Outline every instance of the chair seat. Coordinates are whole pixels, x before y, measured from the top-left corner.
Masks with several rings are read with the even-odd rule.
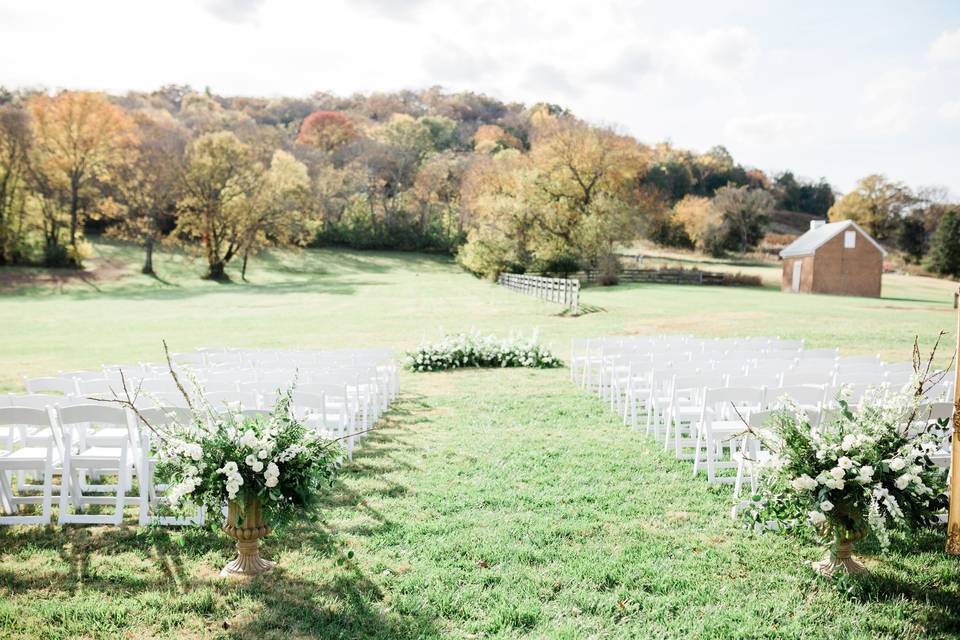
[[[42,463],[46,460],[48,451],[46,447],[24,447],[7,453],[0,455],[0,461],[6,460],[23,462],[28,461],[36,461]],[[54,451],[53,459],[56,461],[58,457]]]
[[[100,462],[119,463],[122,449],[118,447],[104,447],[94,446],[86,449],[70,457],[73,462]],[[132,456],[128,455],[127,460],[127,466],[131,466],[133,462]]]
[[[713,420],[708,422],[710,430],[714,433],[726,433],[731,434],[746,431],[747,427],[741,420]]]

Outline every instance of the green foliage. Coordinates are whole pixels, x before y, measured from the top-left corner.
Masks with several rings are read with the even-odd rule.
[[[807,523],[836,540],[872,534],[884,548],[890,545],[890,529],[897,527],[914,529],[936,523],[938,514],[946,508],[946,472],[930,459],[932,454],[942,449],[948,440],[948,420],[930,425],[921,413],[920,396],[879,390],[867,392],[855,414],[841,397],[839,413],[827,423],[813,427],[805,411],[789,403],[772,415],[769,434],[757,433],[771,452],[770,458],[759,466],[762,489],[745,515],[756,529],[766,530],[770,521],[787,528]]]
[[[956,277],[960,277],[960,211],[952,210],[943,215],[932,241],[931,247],[926,264],[928,269],[934,273]]]
[[[493,335],[483,335],[475,331],[470,333],[449,334],[438,342],[422,345],[416,350],[406,354],[406,367],[412,371],[425,372],[470,367],[493,367],[506,368],[510,367],[545,368],[561,367],[562,363],[544,346],[538,342],[536,332],[529,339],[518,334],[502,340]]]
[[[769,219],[769,214],[774,204],[774,199],[766,190],[728,185],[718,190],[712,201],[712,207],[723,217],[723,248],[744,252],[755,248],[764,236]],[[704,243],[710,247],[710,252],[714,254],[714,246],[712,241]]]
[[[165,499],[174,511],[185,502],[188,509],[202,504],[215,520],[228,500],[244,505],[259,499],[268,524],[275,528],[287,525],[299,519],[320,517],[315,508],[332,483],[341,451],[337,443],[325,439],[295,416],[291,407],[293,388],[279,398],[269,417],[249,419],[239,413],[215,411],[206,404],[201,392],[193,401],[202,403],[191,424],[170,426],[159,431],[157,480],[169,486]]]
[[[920,216],[909,215],[901,219],[900,226],[897,237],[897,244],[903,252],[906,260],[915,264],[919,264],[927,250],[927,233],[924,221]]]
[[[816,182],[810,181],[798,181],[791,172],[787,171],[776,177],[773,188],[777,208],[792,211],[807,213],[825,218],[835,201],[833,190],[829,183],[823,178]]]

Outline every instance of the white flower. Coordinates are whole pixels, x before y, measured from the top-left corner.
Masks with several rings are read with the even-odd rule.
[[[258,454],[258,457],[262,460],[266,459],[269,455],[266,449],[261,449]]]
[[[232,461],[228,461],[221,469],[218,469],[218,473],[222,473],[228,475],[234,474],[238,471],[238,467],[236,463]]]
[[[265,487],[271,488],[277,486],[278,482],[278,478],[275,476],[268,476],[265,480]]]
[[[808,514],[811,523],[815,525],[819,525],[826,521],[826,517],[822,513],[815,511],[810,511]]]
[[[844,437],[842,441],[841,446],[844,451],[848,451],[854,447],[857,443],[857,439],[853,434],[849,434]]]
[[[854,466],[854,462],[847,456],[843,456],[838,459],[838,466],[844,469],[849,469]]]
[[[825,500],[820,503],[820,507],[823,512],[828,512],[834,508],[834,505],[829,500]]]
[[[246,455],[245,462],[248,466],[253,467],[258,461],[257,457],[252,454],[251,454],[247,456]]]
[[[889,466],[891,470],[896,471],[902,470],[906,465],[906,461],[902,458],[898,457],[893,459],[889,462]]]
[[[842,480],[845,475],[845,470],[839,466],[837,466],[830,470],[829,473],[835,480]]]
[[[253,465],[252,466],[252,470],[256,473],[260,473],[258,472],[262,471],[264,466],[262,462],[258,460],[257,459]]]
[[[815,489],[818,484],[816,480],[804,474],[791,481],[791,484],[795,490],[799,491],[804,490],[810,490]]]
[[[913,478],[909,473],[907,473],[900,476],[896,479],[895,484],[897,488],[903,490],[909,485]]]
[[[861,483],[866,484],[871,482],[874,472],[874,468],[869,465],[865,465],[860,468],[858,479]]]

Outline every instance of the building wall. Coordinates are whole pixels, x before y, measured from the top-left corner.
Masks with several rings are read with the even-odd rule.
[[[844,248],[844,233],[839,234],[823,245],[816,251],[811,292],[819,293],[879,297],[881,293],[881,283],[883,264],[883,255],[864,235],[857,231],[856,247],[849,249]]]

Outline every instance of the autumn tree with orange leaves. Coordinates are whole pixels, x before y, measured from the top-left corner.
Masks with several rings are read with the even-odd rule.
[[[33,136],[30,165],[36,188],[43,194],[49,214],[65,215],[67,221],[69,252],[65,257],[58,257],[59,236],[48,236],[47,262],[60,262],[80,266],[80,256],[77,249],[83,217],[93,212],[101,192],[100,185],[111,181],[114,168],[124,160],[125,152],[135,141],[134,126],[130,117],[100,93],[63,91],[55,96],[37,95],[28,100],[27,109],[31,116]]]

